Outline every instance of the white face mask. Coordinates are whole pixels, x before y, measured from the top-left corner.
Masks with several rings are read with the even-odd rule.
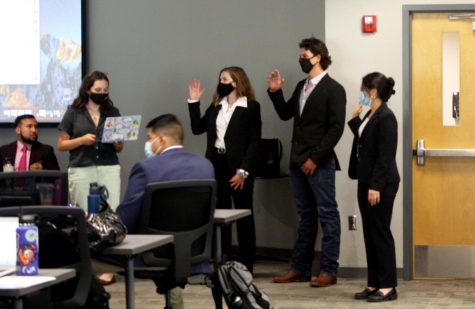
[[[144,152],[146,157],[149,158],[156,156],[156,154],[160,151],[161,147],[162,146],[158,147],[158,148],[155,152],[152,150],[152,146],[154,142],[159,138],[157,137],[151,141],[147,141],[145,144],[144,148]]]

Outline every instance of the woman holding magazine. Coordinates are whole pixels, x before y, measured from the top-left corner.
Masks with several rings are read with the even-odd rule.
[[[115,210],[119,204],[121,183],[120,178],[120,168],[117,153],[123,151],[123,142],[107,143],[101,143],[106,118],[120,116],[119,110],[113,104],[109,96],[109,79],[105,73],[98,71],[93,71],[84,78],[80,87],[78,95],[64,115],[59,127],[59,135],[57,144],[59,151],[70,151],[68,171],[69,191],[70,200],[73,204],[77,204],[87,211],[87,201],[90,183],[95,182],[105,186],[109,193],[108,203]],[[115,282],[113,274],[104,274],[98,279],[104,284],[109,284]]]

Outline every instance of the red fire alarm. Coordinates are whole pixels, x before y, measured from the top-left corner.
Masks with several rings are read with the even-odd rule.
[[[377,16],[375,15],[364,15],[362,18],[362,29],[363,33],[376,33],[377,29]]]

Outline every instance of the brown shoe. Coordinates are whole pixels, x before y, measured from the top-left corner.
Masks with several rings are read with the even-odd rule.
[[[327,287],[333,285],[337,283],[337,277],[326,273],[320,273],[319,276],[311,280],[310,285],[312,287]]]
[[[273,277],[273,282],[276,283],[282,283],[301,282],[306,282],[310,281],[311,278],[309,276],[305,276],[297,273],[293,271],[288,271],[287,273]]]

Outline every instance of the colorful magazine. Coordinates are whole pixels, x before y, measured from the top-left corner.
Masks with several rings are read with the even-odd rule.
[[[111,117],[107,117],[105,121],[103,133],[102,138],[102,143],[111,143],[119,141],[126,141],[137,140],[141,121],[141,115],[130,115],[132,116]]]

